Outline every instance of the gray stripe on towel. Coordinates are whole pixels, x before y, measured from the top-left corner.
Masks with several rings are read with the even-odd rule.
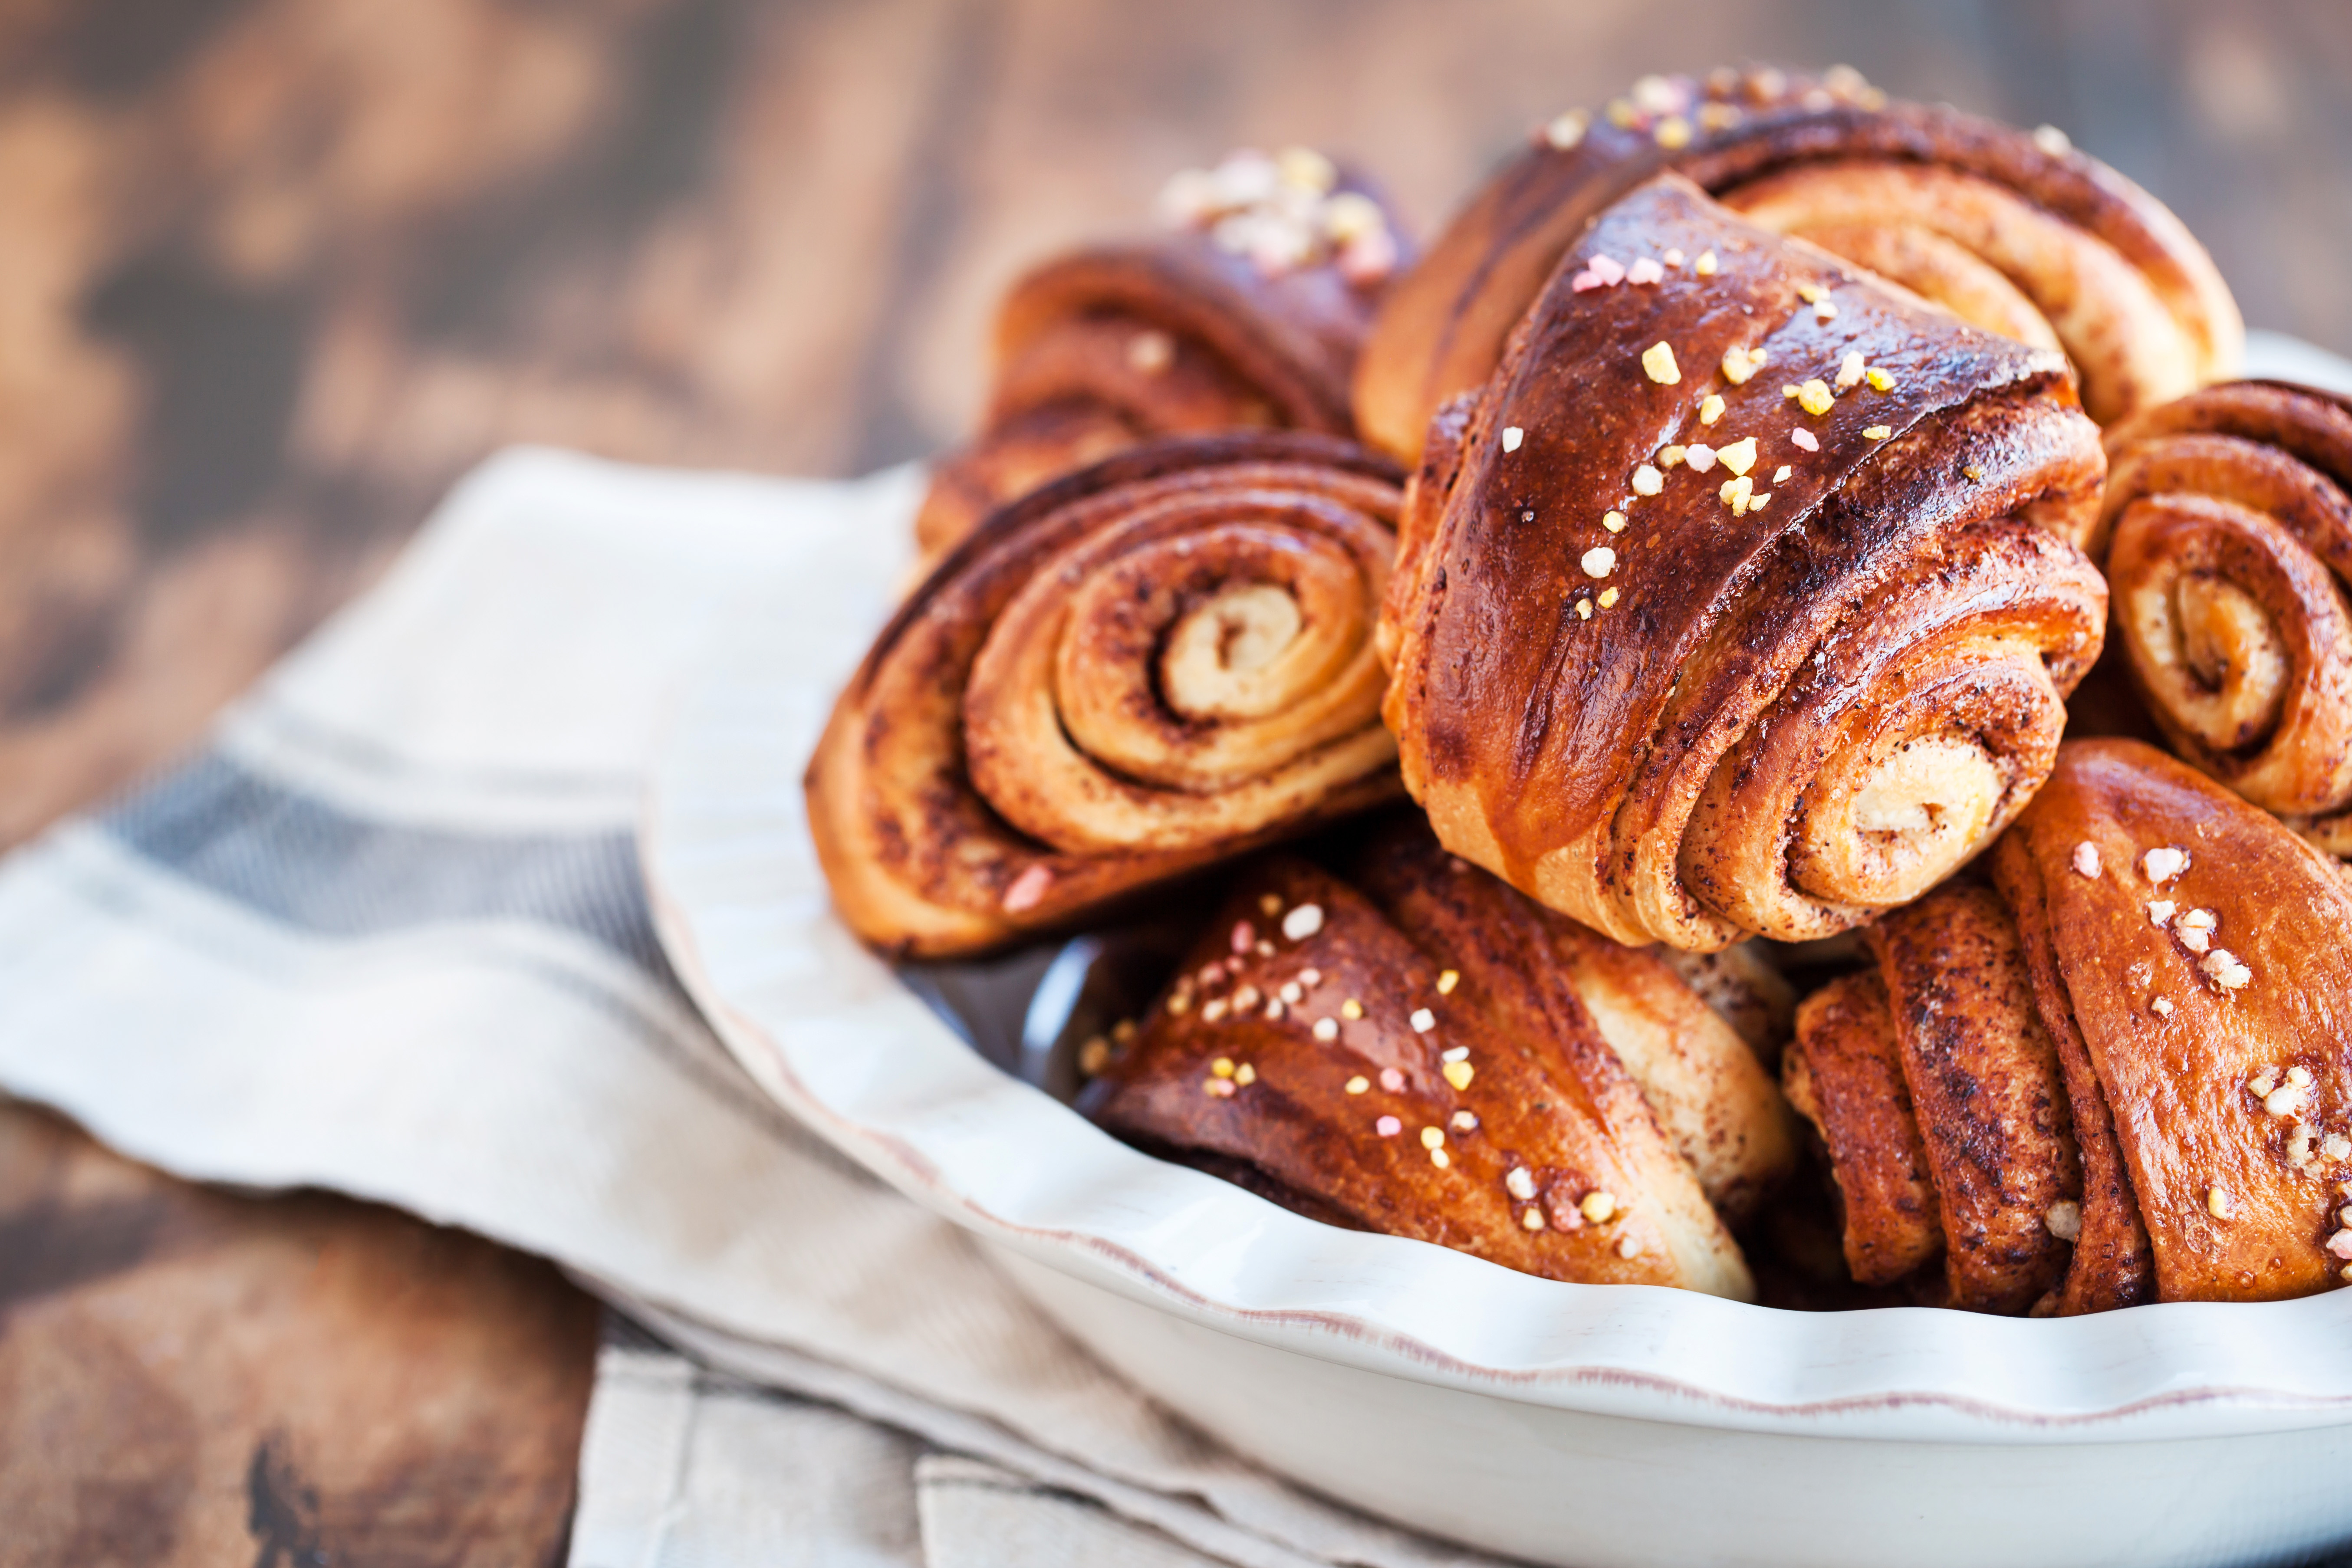
[[[375,823],[297,793],[210,752],[116,804],[98,819],[101,829],[133,852],[194,883],[292,926],[327,935],[358,937],[465,920],[526,920],[583,935],[666,981],[671,973],[658,945],[639,875],[634,837],[626,833],[565,835],[476,835]]]

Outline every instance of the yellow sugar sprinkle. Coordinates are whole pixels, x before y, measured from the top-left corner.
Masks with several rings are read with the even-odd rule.
[[[1783,388],[1783,394],[1784,399],[1793,399],[1800,397],[1801,389],[1796,384],[1786,384]]]
[[[1716,275],[1718,266],[1717,255],[1710,249],[1702,253],[1694,265],[1695,273],[1702,278]]]
[[[1547,1222],[1539,1207],[1531,1205],[1523,1211],[1521,1223],[1528,1231],[1539,1231],[1545,1228]],[[2347,1267],[2347,1278],[2352,1278],[2352,1267]]]
[[[1451,1163],[1449,1154],[1443,1149],[1433,1149],[1429,1152],[1432,1164],[1442,1170],[1449,1167]]]
[[[1647,463],[1638,466],[1633,476],[1632,487],[1636,494],[1642,496],[1656,496],[1663,491],[1663,476],[1659,469]]]
[[[1443,1147],[1444,1141],[1444,1135],[1442,1130],[1433,1126],[1422,1128],[1420,1138],[1422,1144],[1426,1148],[1433,1150]]]
[[[1771,492],[1757,492],[1749,498],[1748,503],[1748,510],[1762,510],[1771,499]]]
[[[1865,437],[1874,441],[1884,440],[1891,437],[1893,432],[1891,426],[1886,425],[1874,425],[1864,429],[1863,433]]]
[[[1658,453],[1658,462],[1663,468],[1670,470],[1681,465],[1685,460],[1686,451],[1685,447],[1677,445],[1664,447]]]
[[[1721,362],[1720,370],[1725,379],[1735,385],[1743,384],[1752,377],[1758,366],[1757,362],[1751,360],[1748,351],[1736,346],[1726,351]]]
[[[1891,391],[1895,384],[1894,377],[1882,368],[1873,366],[1866,371],[1865,375],[1868,384],[1874,390],[1882,393]]]
[[[1622,512],[1612,510],[1605,514],[1602,522],[1605,529],[1613,533],[1623,531],[1628,525],[1626,517]]]
[[[1344,1001],[1340,1009],[1342,1016],[1350,1020],[1361,1019],[1364,1016],[1364,1008],[1359,1000],[1351,997]]]
[[[1693,129],[1689,121],[1678,115],[1667,117],[1659,123],[1653,133],[1658,146],[1668,151],[1679,150],[1688,145],[1692,139]]]
[[[1591,614],[1591,602],[1588,599],[1579,599],[1574,605],[1580,619],[1590,620]]]
[[[1599,598],[1599,605],[1604,609],[1614,605],[1620,598],[1620,591],[1615,585],[1603,590]]]
[[[1220,1057],[1211,1063],[1211,1070],[1213,1075],[1222,1079],[1228,1079],[1234,1076],[1236,1069],[1235,1065],[1231,1058]]]
[[[1256,1075],[1254,1065],[1244,1063],[1237,1067],[1234,1075],[1235,1083],[1245,1086],[1255,1082]]]
[[[1791,465],[1781,465],[1776,470],[1773,477],[1773,483],[1785,483],[1791,476],[1793,471]]]
[[[1758,443],[1752,436],[1738,442],[1718,448],[1717,458],[1734,475],[1747,475],[1755,465],[1758,456]]]
[[[1798,390],[1797,395],[1801,407],[1808,414],[1817,416],[1828,413],[1835,401],[1828,384],[1819,378],[1807,380]]]
[[[1646,374],[1654,383],[1662,384],[1677,384],[1681,378],[1674,353],[1669,343],[1661,340],[1642,353],[1642,363]]]
[[[1360,1074],[1348,1079],[1344,1090],[1350,1095],[1360,1095],[1368,1091],[1370,1086],[1369,1079]]]
[[[1459,983],[1461,977],[1457,970],[1448,969],[1440,973],[1436,981],[1436,988],[1441,995],[1451,994]]]
[[[1594,1224],[1604,1223],[1616,1214],[1617,1205],[1613,1195],[1605,1190],[1596,1190],[1582,1198],[1580,1207],[1585,1218]]]
[[[1466,1060],[1444,1063],[1441,1069],[1443,1075],[1456,1090],[1463,1090],[1467,1089],[1474,1077],[1474,1068]]]
[[[1801,300],[1808,303],[1816,303],[1826,298],[1826,289],[1816,284],[1806,284],[1799,287],[1797,292]]]
[[[1865,374],[1864,358],[1859,351],[1849,351],[1843,357],[1834,380],[1834,386],[1841,392],[1849,390],[1862,383]]]
[[[1711,426],[1719,420],[1725,410],[1726,405],[1721,395],[1710,394],[1699,405],[1698,417],[1703,426]]]

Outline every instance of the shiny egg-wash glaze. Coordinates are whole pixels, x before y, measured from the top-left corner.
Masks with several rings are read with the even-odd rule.
[[[1384,830],[1352,860],[1348,882],[1297,859],[1277,858],[1249,877],[1081,1105],[1120,1135],[1209,1168],[1314,1217],[1437,1243],[1553,1279],[1670,1285],[1750,1300],[1754,1282],[1719,1216],[1742,1217],[1789,1173],[1796,1154],[1788,1114],[1759,1055],[1653,955],[1613,947],[1442,851],[1418,825]],[[1592,965],[1583,948],[1607,949],[1619,963]]]
[[[2352,405],[2332,395],[2284,384],[2240,382],[2217,385],[2126,420],[2106,433],[2112,468],[2095,542],[2113,587],[2115,627],[2139,693],[2174,751],[2256,804],[2281,815],[2333,854],[2352,855]]]
[[[1351,434],[1350,383],[1359,351],[1394,269],[1406,258],[1402,223],[1375,185],[1353,172],[1295,149],[1286,161],[1307,172],[1276,174],[1274,160],[1259,160],[1276,193],[1293,192],[1303,212],[1261,201],[1243,212],[1238,242],[1252,238],[1248,220],[1258,205],[1263,224],[1315,226],[1278,257],[1237,243],[1234,230],[1203,221],[1177,221],[1167,231],[1132,241],[1089,246],[1060,255],[1024,273],[1006,291],[993,330],[993,384],[981,433],[936,467],[915,531],[926,559],[936,561],[992,510],[1040,484],[1150,438],[1257,427]],[[1318,226],[1324,214],[1351,218],[1360,228],[1351,244],[1333,244]],[[1378,242],[1377,267],[1353,262],[1366,246]]]
[[[1893,101],[1849,72],[1815,78],[1767,69],[1647,79],[1598,116],[1561,115],[1479,190],[1391,294],[1360,363],[1354,400],[1364,438],[1409,459],[1419,453],[1429,417],[1446,400],[1482,384],[1501,358],[1509,334],[1571,243],[1610,204],[1663,169],[1679,172],[1763,226],[1811,239],[1988,329],[2065,352],[2080,374],[2086,407],[2102,424],[2235,373],[2242,349],[2242,321],[2208,254],[2168,208],[2120,174],[2046,131],[2031,134],[1944,108]]]
[[[1565,258],[1474,405],[1438,420],[1405,517],[1381,636],[1393,678],[1384,710],[1412,790],[1446,846],[1608,936],[1702,951],[1754,931],[1792,940],[1830,934],[1917,896],[1991,840],[2046,774],[2063,720],[2063,700],[2098,653],[2105,586],[2074,544],[2095,510],[2105,458],[2060,356],[1970,328],[1817,249],[1744,224],[1678,176],[1662,175],[1604,212]]]
[[[841,917],[868,943],[902,956],[941,956],[979,951],[1069,921],[1126,894],[1396,795],[1393,744],[1377,718],[1381,678],[1370,638],[1393,548],[1398,478],[1385,460],[1334,437],[1272,433],[1168,439],[1117,456],[1000,509],[936,569],[884,630],[839,699],[805,776],[810,828]]]
[[[1944,1249],[1949,1304],[1993,1311],[2089,1312],[2150,1300],[2273,1300],[2336,1288],[2352,1267],[2352,1226],[2344,1224],[2352,1157],[2352,892],[2328,860],[2271,817],[2155,749],[2128,740],[2070,742],[2049,783],[1994,852],[1994,888],[1948,887],[1888,921],[1874,940],[1874,969],[1808,1000],[1782,1070],[1799,1109],[1821,1128],[1846,1204],[1849,1258],[1916,1216],[1895,1195],[1923,1163],[1936,1191],[1922,1264]],[[1861,1088],[1906,1115],[1924,1161],[1895,1137],[1858,1137],[1828,1110],[1870,1054],[1827,1037],[1857,989],[1892,999],[1874,1018],[1845,1013],[1899,1068],[1908,1099]]]

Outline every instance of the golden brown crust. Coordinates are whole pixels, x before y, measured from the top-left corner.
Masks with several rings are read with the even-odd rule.
[[[929,485],[913,524],[919,555],[927,564],[971,533],[999,503],[1138,444],[1144,437],[1116,408],[1088,399],[1044,403],[1008,418],[934,465]]]
[[[1148,316],[1123,310],[1089,311],[1082,302],[1062,315],[1040,310],[1042,320],[1033,336],[1007,349],[998,369],[986,426],[992,432],[1035,408],[1072,402],[1114,413],[1140,436],[1283,425],[1318,429],[1329,422],[1318,403],[1286,407],[1274,401],[1219,352],[1196,336],[1171,331]]]
[[[1865,971],[1840,978],[1808,996],[1797,1009],[1796,1034],[1782,1060],[1781,1079],[1790,1104],[1821,1133],[1843,1204],[1843,1249],[1853,1279],[1865,1286],[1892,1285],[1934,1259],[1945,1247],[1937,1197],[1905,1077],[1886,987],[1875,971]]]
[[[1575,256],[1719,258],[1713,276],[1662,266],[1656,282],[1580,287],[1565,266],[1531,311],[1465,428],[1441,516],[1391,586],[1381,636],[1394,663],[1385,710],[1412,789],[1448,847],[1617,941],[1718,948],[1748,930],[1791,939],[1827,935],[1915,894],[1990,840],[2040,782],[2063,720],[2060,700],[2097,654],[2105,587],[2077,550],[2016,517],[2037,503],[2088,511],[2102,458],[2055,358],[1971,330],[1812,250],[1738,223],[1677,178],[1662,176],[1604,214]],[[1747,486],[1769,510],[1733,504],[1730,457],[1700,473],[1667,448],[1737,450],[1754,439]],[[1852,357],[1882,374],[1884,390],[1857,369],[1819,416],[1781,388],[1818,379],[1826,396]],[[1726,356],[1761,348],[1768,363],[1739,384],[1718,368]],[[1675,380],[1662,384],[1643,363],[1655,343],[1671,346]]]
[[[1948,167],[1862,158],[1807,163],[1724,191],[1725,204],[1765,226],[1834,247],[1840,240],[1900,269],[1894,279],[1980,327],[2063,348],[2077,372],[2087,413],[2105,422],[2181,395],[2210,378],[2199,350],[2146,276],[2109,245],[1994,180]],[[1964,272],[1962,257],[1977,266]]]
[[[1902,1070],[1939,1203],[1950,1305],[2004,1315],[2025,1311],[2054,1286],[2069,1268],[2070,1247],[2051,1227],[2056,1205],[2079,1203],[2083,1182],[2056,1047],[2038,1017],[2032,985],[2010,912],[1991,888],[1952,885],[1883,919],[1868,933],[1887,993]]]
[[[2352,407],[2327,395],[2271,384],[2230,383],[2149,411],[2108,432],[2112,467],[2100,519],[2119,636],[2136,684],[2168,744],[2190,762],[2265,808],[2294,818],[2325,816],[2352,801]]]
[[[984,426],[967,447],[943,459],[916,524],[919,546],[929,561],[962,538],[987,510],[1052,477],[1154,437],[1265,426],[1347,435],[1353,429],[1349,395],[1353,365],[1389,275],[1350,277],[1337,250],[1274,268],[1195,228],[1182,228],[1134,243],[1089,247],[1053,258],[1018,278],[1001,304],[994,329],[995,378]],[[1375,205],[1391,239],[1401,232],[1382,195],[1367,183],[1341,171],[1337,193]],[[1053,467],[1058,436],[1040,433],[1040,412],[1048,410],[1052,432],[1081,429],[1060,467]]]
[[[1899,1201],[1909,1136],[1917,1139],[1943,1221],[1951,1301],[1989,1310],[2098,1311],[2150,1300],[2269,1300],[2335,1288],[2352,1264],[2352,889],[2335,866],[2269,816],[2141,742],[2101,739],[2067,743],[2048,783],[1999,846],[1992,866],[1999,890],[1957,886],[1883,921],[1871,935],[1880,965],[1808,998],[1789,1064],[1790,1100],[1822,1128],[1841,1187],[1874,1202],[1864,1216],[1917,1249]],[[1884,1265],[1857,1244],[1857,1279],[1884,1279]],[[1893,1007],[1882,1021],[1870,1009],[1890,989]],[[1883,1063],[1900,1060],[1899,1090]]]
[[[1710,1205],[1731,1225],[1745,1223],[1795,1169],[1798,1154],[1795,1130],[1769,1068],[1735,1027],[1685,981],[1664,951],[1617,944],[1526,900],[1483,872],[1465,870],[1498,898],[1509,897],[1544,921],[1549,932],[1549,956],[1572,986],[1609,1047],[1634,1079],[1668,1138],[1695,1171]]]
[[[2336,1190],[2352,1167],[2352,891],[2332,864],[2271,818],[2178,762],[2132,742],[2084,742],[2064,747],[2058,770],[2014,831],[2020,846],[2007,882],[2030,867],[2043,900],[2042,928],[2023,933],[2030,949],[2043,942],[2097,1077],[2148,1237],[2161,1300],[2272,1300],[2335,1287],[2344,1259],[2326,1250],[2345,1199]],[[2150,850],[2183,850],[2186,868],[2157,883],[2145,858]],[[2074,864],[2080,845],[2095,848],[2099,875],[2084,875]],[[2151,918],[2150,903],[2171,903],[2164,925]]]
[[[842,917],[864,940],[890,952],[925,956],[972,952],[1067,921],[1112,899],[1395,795],[1391,744],[1377,724],[1378,672],[1370,644],[1399,493],[1392,468],[1334,437],[1269,434],[1177,439],[1136,448],[1004,507],[941,564],[887,627],[839,700],[806,776],[811,831]]]
[[[1280,425],[1339,434],[1351,427],[1347,391],[1357,349],[1369,328],[1379,291],[1351,286],[1328,264],[1268,276],[1246,257],[1227,252],[1202,235],[1181,232],[1144,245],[1096,247],[1059,258],[1023,276],[1007,293],[996,324],[997,362],[1012,370],[1071,321],[1109,316],[1166,331],[1175,347],[1201,356],[1227,377],[1225,396],[1255,395]],[[1167,400],[1168,391],[1183,388],[1186,364],[1180,359],[1169,366],[1174,379],[1139,375],[1117,388],[1105,378],[1096,384],[1141,416],[1158,420],[1223,416],[1220,400],[1202,399],[1196,411]],[[998,396],[999,415],[1046,398],[1053,377],[1032,374]],[[1170,434],[1186,426],[1155,425]]]
[[[1706,1202],[1729,1223],[1741,1223],[1785,1180],[1797,1161],[1794,1130],[1769,1071],[1736,1029],[1655,950],[1630,948],[1594,934],[1444,851],[1422,824],[1382,830],[1351,863],[1351,874],[1391,920],[1476,986],[1488,1006],[1526,1037],[1568,1039],[1544,1020],[1575,1010],[1542,998],[1565,987],[1580,1006],[1608,1059],[1604,1081],[1620,1088],[1630,1079],[1650,1120],[1695,1175]],[[1580,1075],[1588,1070],[1564,1058],[1567,1068]]]
[[[2033,982],[2038,1015],[2053,1039],[2065,1082],[2082,1183],[2078,1235],[2054,1310],[2063,1316],[2106,1310],[2155,1300],[2156,1285],[2148,1239],[2103,1089],[2072,1008],[2051,937],[2049,910],[2039,870],[2021,835],[2006,835],[1992,858],[1994,876],[2018,924],[2021,946]]]
[[[1149,1146],[1237,1161],[1275,1186],[1365,1227],[1445,1245],[1548,1279],[1681,1286],[1745,1299],[1754,1289],[1738,1251],[1572,992],[1529,961],[1529,922],[1495,915],[1446,859],[1406,842],[1368,862],[1378,900],[1299,860],[1277,858],[1249,875],[1131,1045],[1088,1089],[1082,1107],[1110,1130]]]
[[[1391,294],[1359,363],[1355,395],[1359,426],[1372,444],[1411,459],[1432,410],[1449,397],[1483,383],[1498,361],[1510,331],[1565,252],[1601,210],[1659,171],[1672,167],[1736,206],[1754,184],[1759,208],[1864,266],[1902,265],[1904,281],[1992,330],[2016,331],[2022,317],[2070,326],[2028,341],[2062,341],[2085,373],[2085,404],[2106,418],[2234,373],[2243,335],[2237,309],[2210,257],[2167,208],[2113,170],[2045,134],[2030,135],[1946,109],[1891,101],[1849,75],[1831,80],[1762,70],[1644,80],[1633,96],[1588,121],[1566,117],[1483,186]],[[1970,248],[1969,241],[1990,242],[1990,258]]]

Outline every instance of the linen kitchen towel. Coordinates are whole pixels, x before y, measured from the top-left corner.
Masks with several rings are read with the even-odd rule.
[[[913,468],[841,484],[667,473],[529,449],[501,456],[460,485],[380,584],[330,623],[226,715],[202,752],[108,809],[66,823],[0,866],[0,1089],[59,1108],[119,1149],[185,1177],[267,1188],[319,1185],[383,1201],[551,1257],[697,1356],[699,1367],[609,1351],[592,1419],[573,1560],[591,1566],[737,1560],[721,1547],[776,1530],[846,1531],[877,1562],[912,1548],[918,1511],[934,1534],[1020,1512],[1020,1536],[1086,1562],[1117,1541],[1246,1564],[1421,1564],[1474,1560],[1306,1495],[1191,1433],[1094,1363],[998,1276],[962,1233],[854,1170],[759,1093],[702,1023],[662,959],[637,870],[634,827],[670,695],[737,616],[804,616],[845,678],[896,598],[923,479]],[[743,1379],[830,1405],[820,1416],[746,1398]],[[969,1460],[915,1477],[921,1444]],[[936,1560],[977,1563],[968,1542]]]

